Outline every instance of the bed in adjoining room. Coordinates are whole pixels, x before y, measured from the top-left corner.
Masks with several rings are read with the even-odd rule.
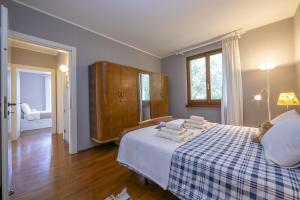
[[[287,130],[286,135],[292,138],[295,132],[300,125],[294,125],[300,122],[300,117],[299,118],[276,124],[269,131],[271,132],[264,136],[260,145],[250,140],[250,135],[259,133],[257,128],[216,124],[204,131],[194,129],[194,137],[187,141],[180,143],[156,136],[157,132],[157,124],[150,123],[148,127],[143,124],[142,128],[135,128],[125,134],[121,140],[118,157],[118,162],[146,178],[151,180],[157,184],[162,188],[171,192],[181,199],[300,199],[300,161],[289,166],[281,166],[271,161],[292,163],[291,159],[295,159],[299,153],[291,151],[295,144],[299,144],[299,136],[296,137],[289,147],[293,158],[282,159],[278,155],[284,152],[278,152],[279,148],[284,149],[288,139],[281,139],[282,143],[273,145],[273,148],[278,148],[272,152],[269,141],[278,142],[278,132],[284,128]],[[172,123],[182,123],[183,119],[177,119]],[[290,134],[292,130],[294,133]]]
[[[21,115],[20,130],[23,131],[39,129],[48,128],[52,127],[52,112],[50,111],[39,111],[32,109],[31,109],[29,105],[25,103],[22,103],[21,106]]]

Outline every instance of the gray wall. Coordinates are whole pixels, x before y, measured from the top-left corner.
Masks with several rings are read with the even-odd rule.
[[[262,88],[266,88],[266,72],[259,70],[257,65],[264,63],[277,62],[278,66],[270,72],[271,86],[271,104],[272,118],[287,110],[286,107],[276,106],[278,98],[280,92],[296,92],[296,76],[295,74],[296,70],[294,60],[294,33],[293,18],[289,18],[272,24],[267,25],[257,29],[250,31],[243,35],[240,41],[240,47],[241,63],[243,70],[243,82],[244,114],[244,124],[248,126],[256,126],[263,121],[267,121],[267,106],[266,101],[257,102],[253,100],[253,96]]]
[[[266,102],[264,101],[258,103],[253,100],[253,96],[261,89],[266,87],[266,76],[265,72],[258,70],[258,65],[264,63],[277,62],[279,67],[271,72],[271,108],[274,116],[284,112],[285,108],[276,105],[277,99],[280,92],[292,91],[296,91],[296,69],[294,63],[294,39],[293,18],[284,20],[252,30],[243,35],[240,41],[240,50],[242,70],[244,105],[244,125],[249,126],[256,126],[267,119],[267,111]],[[183,56],[179,55],[175,55],[162,59],[162,71],[169,76],[169,80],[170,88],[169,93],[171,101],[170,106],[171,114],[178,117],[186,117],[193,114],[201,115],[212,121],[220,122],[220,108],[189,108],[185,107],[187,101],[186,80],[186,57],[221,47],[220,43],[201,48],[187,53]]]
[[[10,28],[15,31],[39,37],[45,39],[72,46],[77,47],[77,90],[78,134],[78,149],[80,150],[88,148],[95,144],[90,140],[89,131],[88,76],[88,65],[98,60],[106,60],[126,65],[133,66],[146,70],[160,72],[161,70],[161,66],[160,59],[147,55],[141,52],[92,33],[57,19],[33,10],[8,0],[1,0],[1,4],[4,4],[9,10],[9,18]]]
[[[50,55],[33,51],[28,50],[14,47],[11,47],[10,50],[10,62],[14,64],[19,64],[33,66],[39,67],[56,68],[57,64],[57,56],[53,55]]]
[[[213,45],[208,46],[189,52],[183,55],[175,55],[162,59],[162,69],[163,73],[168,75],[169,81],[169,100],[170,98],[169,106],[170,114],[176,117],[188,117],[191,115],[200,115],[205,117],[209,120],[215,122],[220,122],[220,108],[198,108],[186,107],[187,101],[187,83],[186,76],[187,78],[186,71],[186,57],[208,51],[214,49],[220,48],[222,43],[218,43]]]
[[[45,110],[45,76],[40,74],[21,72],[20,75],[20,98],[22,103],[28,103],[31,109],[41,110]]]

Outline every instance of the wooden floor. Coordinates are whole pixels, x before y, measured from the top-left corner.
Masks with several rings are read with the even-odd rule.
[[[63,140],[61,135],[51,134],[50,129],[23,134],[19,140],[12,143],[13,159],[13,184],[15,192],[10,199],[46,200],[47,199],[65,199],[76,200],[103,199],[112,194],[116,194],[126,187],[128,188],[128,192],[134,200],[159,199],[165,200],[172,199],[178,199],[170,193],[161,189],[160,187],[152,183],[147,186],[143,184],[143,179],[116,162],[117,152],[117,148],[113,145],[105,145],[73,155],[68,155],[68,145]]]

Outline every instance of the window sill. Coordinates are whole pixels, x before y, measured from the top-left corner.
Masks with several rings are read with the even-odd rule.
[[[220,108],[221,106],[221,104],[187,104],[186,107],[197,108],[197,107],[200,108]]]

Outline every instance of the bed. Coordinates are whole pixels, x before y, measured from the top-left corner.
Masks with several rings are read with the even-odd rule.
[[[121,164],[153,181],[163,188],[168,190],[181,199],[300,199],[300,168],[291,169],[276,167],[268,164],[264,156],[262,146],[251,142],[249,139],[249,134],[258,130],[254,128],[215,124],[215,126],[204,132],[196,132],[195,137],[186,143],[178,143],[155,136],[156,126],[151,126],[131,131],[124,136],[121,141],[117,160]],[[176,120],[179,124],[182,120]]]
[[[33,130],[37,129],[48,128],[52,127],[52,115],[51,111],[38,111],[30,108],[28,104],[24,103],[22,103],[21,106],[21,115],[20,130],[22,131]]]

